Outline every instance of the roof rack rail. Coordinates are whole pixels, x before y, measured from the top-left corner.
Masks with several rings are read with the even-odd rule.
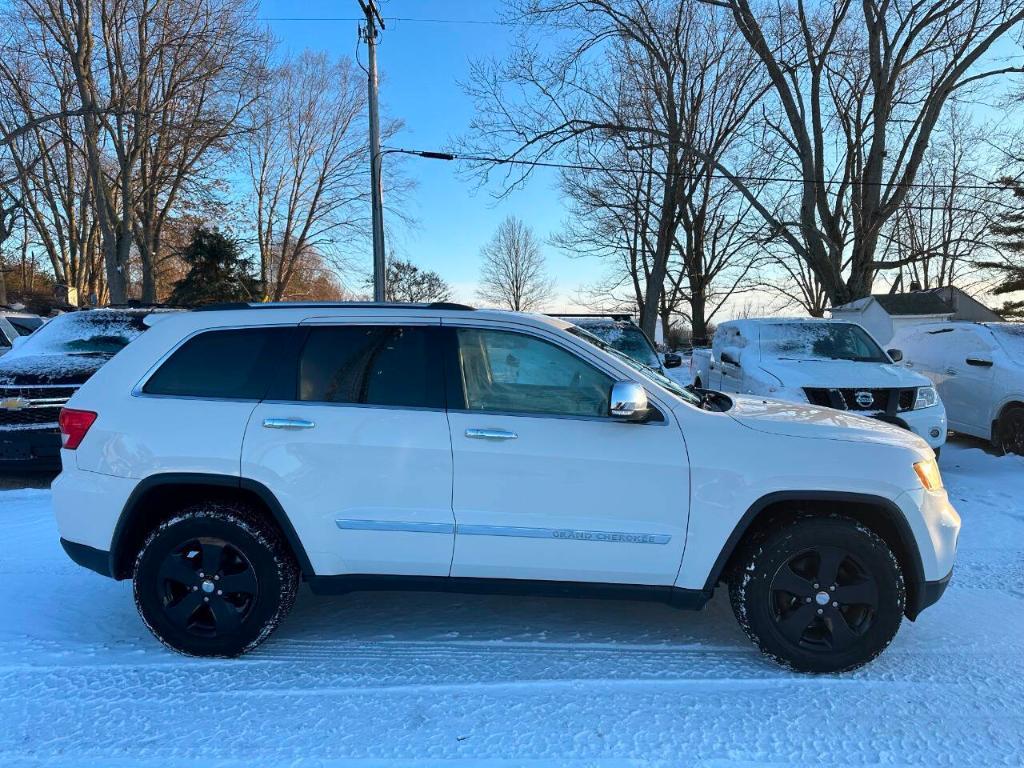
[[[306,309],[354,308],[359,309],[374,309],[421,310],[474,311],[475,307],[453,302],[410,303],[384,302],[356,302],[352,301],[316,302],[285,302],[250,303],[242,302],[231,302],[205,305],[194,307],[191,311],[215,311],[249,309],[248,310],[293,308]]]
[[[589,318],[608,318],[616,320],[632,320],[633,314],[625,312],[591,313],[581,312],[563,312],[561,313],[548,313],[548,316],[562,318],[570,317]]]

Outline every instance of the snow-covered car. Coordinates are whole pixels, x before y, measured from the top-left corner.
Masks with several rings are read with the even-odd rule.
[[[937,452],[945,442],[947,434],[946,411],[936,390],[929,379],[897,364],[900,358],[899,350],[884,351],[868,332],[856,323],[812,318],[768,318],[727,321],[718,326],[710,348],[695,349],[689,366],[693,387],[731,393],[741,393],[846,411],[905,428],[920,436]]]
[[[666,369],[679,367],[683,361],[677,352],[668,351],[663,356],[659,354],[656,346],[642,329],[627,314],[610,314],[574,315],[562,314],[554,316],[576,325],[624,354],[664,375]]]
[[[756,398],[695,395],[566,321],[534,315],[443,305],[264,304],[167,316],[118,354],[77,391],[61,414],[63,471],[51,487],[62,544],[72,560],[114,579],[132,579],[137,606],[146,625],[171,649],[202,656],[235,656],[260,644],[287,614],[302,579],[317,593],[405,589],[484,591],[652,599],[696,609],[725,581],[740,625],[767,655],[797,669],[818,672],[852,669],[874,658],[890,642],[905,615],[912,619],[941,596],[951,574],[960,524],[927,443],[907,431],[835,411]]]
[[[11,351],[0,359],[0,469],[14,471],[31,470],[52,471],[60,468],[60,436],[57,418],[61,408],[75,391],[112,356],[145,329],[143,321],[149,311],[132,309],[98,309],[65,313],[50,320],[29,335],[16,340]]]
[[[906,366],[927,376],[934,384],[946,407],[951,430],[989,440],[1006,452],[1024,454],[1024,325],[1004,322],[938,322],[902,328],[892,340],[892,344],[900,349]]]

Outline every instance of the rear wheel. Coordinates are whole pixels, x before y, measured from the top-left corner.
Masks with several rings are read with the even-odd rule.
[[[1024,407],[1018,406],[1010,406],[1004,410],[997,423],[997,446],[1004,453],[1010,453],[1024,455]]]
[[[848,671],[871,661],[891,642],[901,623],[905,602],[905,588],[901,569],[892,551],[876,534],[852,520],[839,517],[803,517],[782,526],[753,543],[730,582],[730,596],[735,615],[746,633],[762,652],[783,665],[799,671],[817,673]]]
[[[136,604],[145,624],[163,644],[183,654],[202,656],[237,656],[259,645],[286,616],[295,599],[300,574],[293,557],[278,535],[244,507],[219,504],[203,504],[186,510],[160,525],[146,540],[136,560],[133,579]]]

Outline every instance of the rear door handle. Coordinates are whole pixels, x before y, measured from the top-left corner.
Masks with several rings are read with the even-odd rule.
[[[466,438],[492,440],[508,440],[517,439],[518,435],[514,432],[500,429],[476,428],[470,428],[465,431]]]
[[[968,358],[964,361],[969,365],[979,367],[993,367],[993,361],[989,360],[974,358]]]
[[[285,418],[266,418],[263,422],[263,427],[270,429],[298,430],[301,429],[310,429],[315,427],[315,422],[303,419]]]

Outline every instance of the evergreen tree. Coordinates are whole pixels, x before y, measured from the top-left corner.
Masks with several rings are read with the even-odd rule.
[[[198,226],[194,231],[190,243],[181,256],[189,267],[187,275],[175,284],[169,303],[176,306],[196,306],[214,303],[258,300],[261,292],[258,278],[253,275],[236,239],[217,230]]]
[[[1024,207],[1018,207],[1001,213],[991,228],[992,233],[999,239],[998,245],[1007,256],[1006,262],[985,262],[979,265],[997,271],[1001,276],[999,284],[992,290],[995,295],[1003,295],[1024,290]],[[999,311],[1005,318],[1024,318],[1024,300],[1005,301]],[[1007,177],[1000,180],[1000,184],[1012,193],[1016,200],[1024,205],[1024,182]]]

